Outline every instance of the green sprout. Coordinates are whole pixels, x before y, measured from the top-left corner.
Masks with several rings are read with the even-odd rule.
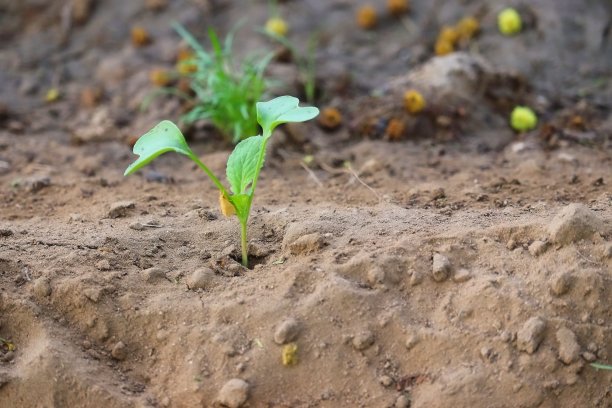
[[[192,59],[181,62],[193,66],[193,71],[181,74],[185,78],[189,79],[190,87],[195,96],[183,95],[194,107],[180,119],[185,123],[189,124],[202,119],[208,119],[229,139],[236,143],[250,136],[258,133],[255,105],[257,101],[261,100],[267,90],[267,83],[264,77],[264,72],[273,55],[268,55],[257,62],[252,59],[246,59],[236,66],[232,53],[234,32],[229,33],[222,45],[214,30],[209,28],[208,33],[213,52],[207,52],[191,34],[181,24],[173,24],[174,28],[194,52]]]
[[[126,169],[124,175],[129,175],[144,167],[162,154],[169,152],[175,152],[186,156],[195,162],[207,175],[219,190],[222,210],[225,215],[231,215],[235,213],[240,223],[241,233],[242,264],[248,268],[248,253],[247,226],[253,200],[260,172],[264,163],[267,143],[276,127],[281,124],[291,122],[303,122],[314,118],[320,113],[316,107],[300,107],[298,98],[289,96],[282,96],[266,102],[259,102],[255,105],[257,121],[263,130],[263,134],[249,137],[238,144],[228,158],[226,168],[226,177],[230,185],[230,190],[226,189],[217,176],[202,162],[188,146],[183,135],[178,127],[170,121],[164,120],[148,132],[139,138],[132,151],[140,157]],[[232,211],[227,211],[224,207],[228,202]]]
[[[590,365],[595,368],[598,369],[607,370],[612,371],[612,365],[608,365],[599,363],[591,363]]]

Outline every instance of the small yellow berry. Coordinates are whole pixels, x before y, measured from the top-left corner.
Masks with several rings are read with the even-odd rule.
[[[321,127],[329,130],[333,130],[339,127],[342,123],[342,116],[338,109],[333,107],[329,107],[322,110],[321,114],[318,121]]]
[[[229,217],[235,214],[235,208],[230,202],[225,195],[221,192],[220,191],[219,199],[219,203],[221,211],[224,216]]]
[[[461,40],[469,40],[473,38],[477,34],[480,29],[480,25],[477,19],[473,17],[465,17],[460,20],[456,27],[456,31],[457,31]]]
[[[459,37],[459,33],[454,27],[444,26],[440,32],[438,37],[438,41],[442,41],[447,42],[453,45],[458,41]]]
[[[358,26],[362,28],[367,30],[375,28],[377,24],[377,13],[374,7],[366,5],[359,8],[357,12],[356,18]]]
[[[537,126],[538,120],[536,115],[534,111],[528,107],[518,106],[514,108],[511,114],[511,125],[514,130],[521,132],[528,131],[533,129]]]
[[[522,28],[522,20],[520,15],[515,9],[511,8],[506,8],[498,14],[498,26],[501,33],[507,36],[511,36],[520,32]]]
[[[442,39],[438,39],[436,42],[435,47],[435,54],[438,56],[443,56],[451,53],[454,52],[454,47],[453,43],[447,41]]]
[[[287,35],[289,28],[287,23],[281,18],[277,17],[273,17],[268,20],[265,25],[265,31],[269,34],[274,35],[280,37],[284,37]]]
[[[45,101],[50,103],[53,102],[57,101],[60,97],[61,96],[59,90],[56,88],[50,88],[45,95]]]
[[[421,93],[415,90],[408,90],[404,95],[404,104],[407,111],[412,114],[415,114],[423,111],[426,105],[425,99]]]
[[[139,47],[144,46],[150,43],[151,39],[149,33],[144,28],[139,26],[134,26],[131,31],[131,39],[134,46]]]
[[[391,15],[398,16],[407,12],[409,8],[409,1],[407,0],[387,0],[387,8],[389,12]]]
[[[167,70],[160,68],[156,68],[151,70],[149,74],[149,78],[150,82],[157,86],[163,87],[169,84],[171,80],[171,78]]]
[[[294,343],[290,343],[285,345],[284,345],[281,352],[282,362],[283,365],[288,366],[297,364],[298,360],[297,355],[298,346]]]

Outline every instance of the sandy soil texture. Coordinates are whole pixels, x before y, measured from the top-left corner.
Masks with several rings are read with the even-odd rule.
[[[356,26],[355,11],[366,1],[286,0],[278,5],[298,49],[306,50],[311,32],[318,32],[316,106],[339,108],[343,123],[331,132],[316,121],[277,129],[269,151],[249,225],[251,268],[241,267],[238,222],[221,214],[213,186],[191,161],[167,154],[135,176],[123,177],[124,168],[134,159],[129,145],[161,119],[178,119],[184,109],[178,97],[160,96],[143,112],[141,102],[154,90],[149,71],[173,68],[181,41],[169,24],[178,20],[204,41],[209,25],[225,33],[244,18],[235,49],[242,56],[279,47],[254,29],[263,26],[270,12],[266,1],[163,0],[0,1],[0,385],[0,407],[543,407],[612,407],[612,372],[592,368],[591,363],[612,364],[612,4],[608,1],[535,0],[524,4],[477,0],[459,2],[412,0],[409,12],[398,18],[387,15],[385,1],[371,1],[380,15],[377,28],[367,31]],[[194,151],[220,175],[232,147],[206,122],[184,129]],[[448,56],[434,56],[436,33],[466,16],[477,16],[480,34]],[[302,75],[294,64],[278,58],[267,69],[279,93],[303,96]],[[508,125],[509,112],[518,104],[532,106],[540,117],[538,129],[517,135]],[[498,11],[514,4],[524,17],[524,32],[511,38],[500,35],[495,22]],[[402,95],[408,88],[420,89],[428,103],[425,112],[412,116],[404,110]],[[148,45],[134,47],[129,30],[141,25],[151,36]]]

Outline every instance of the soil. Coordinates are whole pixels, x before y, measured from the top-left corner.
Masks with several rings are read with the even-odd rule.
[[[239,266],[239,223],[221,215],[213,186],[192,163],[177,155],[165,155],[136,176],[123,178],[123,171],[134,158],[129,144],[163,118],[178,119],[182,108],[176,98],[160,97],[144,112],[138,106],[153,89],[148,77],[152,67],[172,68],[180,40],[169,24],[176,19],[203,40],[208,25],[227,33],[240,19],[246,19],[235,45],[240,56],[275,47],[252,29],[263,25],[269,13],[266,1],[0,1],[0,407],[6,407],[557,407],[612,407],[612,372],[594,369],[589,363],[612,363],[612,80],[612,4],[608,1],[537,0],[517,6],[524,17],[524,32],[504,38],[496,29],[496,15],[507,3],[478,0],[455,2],[412,0],[410,12],[399,19],[386,16],[385,1],[372,2],[380,13],[378,28],[368,31],[357,28],[354,17],[359,1],[285,1],[279,7],[298,49],[306,49],[309,32],[320,31],[318,60],[319,107],[337,106],[344,117],[339,130],[326,131],[313,122],[278,129],[263,171],[249,228],[251,268]],[[437,58],[432,51],[438,30],[470,14],[479,17],[481,33],[457,53]],[[185,130],[196,153],[220,175],[231,147],[206,123]],[[508,125],[508,115],[515,104],[532,105],[541,120],[536,130],[517,135]],[[268,72],[282,83],[279,92],[300,95],[299,74],[293,64],[274,61]],[[409,115],[403,110],[402,93],[411,86],[423,92],[428,104],[422,115]],[[130,42],[130,29],[138,24],[150,32],[151,44],[137,48]],[[59,100],[44,101],[50,88],[59,90]],[[403,125],[391,135],[387,126],[394,119]]]

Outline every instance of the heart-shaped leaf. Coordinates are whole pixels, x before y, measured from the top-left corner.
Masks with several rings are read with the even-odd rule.
[[[135,172],[148,164],[157,157],[164,153],[172,151],[185,155],[189,157],[194,157],[194,154],[188,146],[182,133],[178,127],[172,121],[164,120],[138,139],[133,149],[133,153],[140,157],[126,169],[124,174],[126,176]]]
[[[240,142],[234,149],[227,161],[226,175],[234,194],[245,194],[247,189],[254,179],[257,173],[257,166],[263,141],[263,137],[258,135],[250,137]]]
[[[271,134],[275,127],[283,123],[294,122],[303,122],[311,119],[315,117],[319,114],[319,110],[314,107],[299,107],[299,99],[291,96],[281,96],[267,102],[261,102],[257,103],[257,114],[258,122],[264,130]]]

